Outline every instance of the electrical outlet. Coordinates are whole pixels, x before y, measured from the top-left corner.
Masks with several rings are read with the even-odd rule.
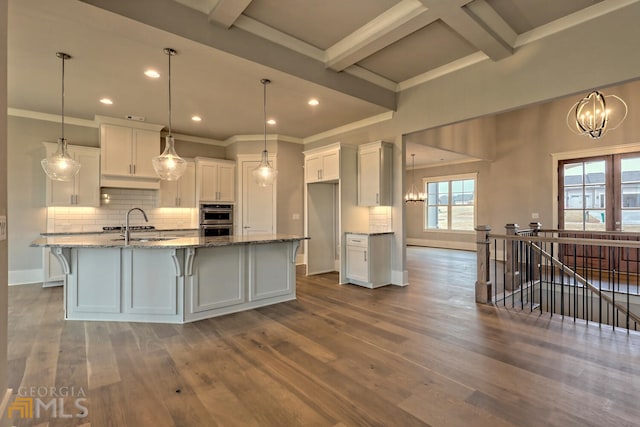
[[[532,213],[531,216],[532,219],[539,219],[539,213],[535,212],[537,213]]]
[[[7,223],[6,216],[0,216],[0,241],[3,241],[7,239]]]

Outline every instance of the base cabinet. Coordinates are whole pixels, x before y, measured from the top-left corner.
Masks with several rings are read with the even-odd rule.
[[[347,233],[345,237],[346,251],[346,276],[347,282],[365,287],[372,288],[383,286],[391,283],[391,234],[374,234],[370,235],[362,234]]]
[[[164,248],[160,247],[137,248],[133,247],[93,247],[53,248],[64,271],[66,279],[65,296],[65,318],[75,320],[131,321],[167,323],[182,323],[250,309],[296,299],[295,274],[295,259],[300,240],[260,243],[247,243],[213,247]]]

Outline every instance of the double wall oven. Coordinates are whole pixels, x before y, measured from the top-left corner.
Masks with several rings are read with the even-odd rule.
[[[233,234],[233,205],[229,204],[200,204],[200,234],[203,236],[227,236]]]

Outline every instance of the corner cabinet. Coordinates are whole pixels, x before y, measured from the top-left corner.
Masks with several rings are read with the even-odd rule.
[[[101,160],[101,178],[100,185],[104,187],[136,188],[147,189],[158,189],[160,185],[160,180],[155,171],[152,164],[152,158],[160,154],[160,130],[164,127],[160,125],[147,125],[143,128],[111,123],[101,123],[100,128]]]
[[[363,234],[347,233],[345,238],[346,242],[346,281],[350,283],[370,288],[374,288],[390,284],[391,282],[391,240],[392,234],[388,233],[382,234]]]
[[[196,185],[195,161],[187,161],[187,166],[183,175],[177,181],[169,181],[163,180],[160,182],[159,201],[159,207],[174,207],[191,208],[196,207],[196,195],[195,191]]]
[[[318,182],[335,181],[340,178],[340,148],[334,145],[332,147],[315,151],[310,150],[305,152],[305,182],[308,183]]]
[[[92,207],[100,207],[100,148],[71,145],[67,146],[69,155],[81,164],[80,170],[75,178],[71,181],[54,181],[45,177],[46,181],[45,187],[46,203],[47,207],[69,207],[73,206]],[[57,150],[57,143],[44,142],[47,157],[51,156]]]
[[[235,170],[236,166],[235,161],[205,158],[195,158],[196,172],[196,193],[197,203],[208,202],[227,202],[231,203],[235,202]]]
[[[358,147],[358,205],[363,206],[388,206],[392,205],[392,163],[393,145],[390,143],[380,141],[376,142],[363,144]]]

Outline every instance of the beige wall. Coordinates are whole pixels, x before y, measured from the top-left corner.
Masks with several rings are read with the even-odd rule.
[[[4,113],[0,115],[0,215],[7,215],[7,118],[6,114],[7,108],[7,38],[7,8],[8,2],[3,0],[0,4],[0,46],[4,46],[3,53],[0,57],[0,110]],[[7,360],[8,289],[7,285],[8,271],[8,248],[7,241],[0,241],[0,407],[4,398],[8,378],[7,369],[8,365]],[[5,411],[0,412],[0,419],[4,419]],[[0,420],[0,425],[4,424]]]
[[[640,142],[640,101],[640,80],[630,83],[606,88],[603,93],[617,95],[626,100],[629,108],[628,116],[621,126],[597,140],[573,134],[566,125],[567,113],[574,102],[582,95],[565,97],[555,101],[531,106],[494,116],[495,138],[492,142],[495,146],[495,160],[416,169],[415,180],[417,185],[422,182],[422,178],[478,172],[478,201],[477,224],[488,224],[497,233],[503,233],[505,223],[516,223],[525,228],[531,221],[538,221],[548,228],[557,228],[557,203],[554,191],[557,187],[557,176],[554,172],[559,157],[567,158],[637,150]],[[472,247],[476,237],[472,234],[437,232],[424,232],[423,227],[423,204],[407,205],[407,238],[421,240],[423,244],[464,248]],[[434,135],[455,134],[454,129],[462,124],[448,126],[449,131],[431,130],[423,132],[422,141],[431,141]],[[407,186],[411,177],[411,171],[406,171]],[[538,214],[538,219],[533,218],[533,214]],[[492,132],[481,132],[490,136]]]
[[[277,216],[277,231],[281,233],[302,235],[304,231],[303,210],[303,187],[304,177],[302,145],[293,143],[283,142],[278,142],[277,160],[278,164],[277,207],[278,211]],[[296,219],[294,219],[294,215],[297,215]]]
[[[182,158],[193,158],[197,156],[214,158],[219,159],[225,159],[225,147],[207,144],[193,142],[176,139],[175,144],[176,151]],[[164,150],[164,138],[162,138],[161,149]]]
[[[31,270],[42,268],[42,249],[29,247],[30,242],[46,229],[45,188],[45,175],[39,162],[46,156],[42,141],[55,142],[60,135],[60,124],[52,122],[19,117],[8,116],[8,156],[11,160],[8,165],[8,186],[11,190],[8,195],[9,225],[9,271]],[[99,133],[97,128],[77,126],[66,124],[65,129],[65,136],[70,144],[76,145],[99,146]]]

